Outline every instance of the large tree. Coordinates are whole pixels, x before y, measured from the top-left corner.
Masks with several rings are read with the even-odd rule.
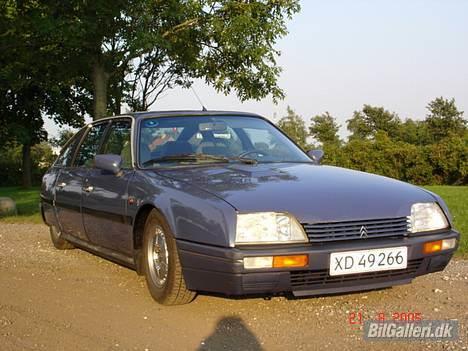
[[[275,99],[283,97],[283,93],[276,83],[280,70],[276,63],[277,52],[274,48],[277,39],[286,34],[286,20],[299,10],[298,0],[217,1],[207,0],[191,1],[173,0],[103,0],[89,1],[73,0],[60,2],[47,0],[27,0],[19,2],[7,0],[0,3],[0,130],[2,141],[23,144],[23,162],[24,186],[30,186],[30,147],[46,138],[42,120],[45,115],[51,116],[57,123],[75,126],[82,123],[85,111],[97,118],[119,113],[122,102],[127,102],[133,108],[146,108],[164,90],[177,85],[189,86],[193,79],[201,78],[222,93],[236,92],[241,100],[262,98],[270,94]],[[147,86],[142,89],[135,87],[142,82],[147,82]]]
[[[388,111],[381,107],[376,107],[369,105],[365,105],[361,111],[355,111],[352,118],[347,121],[347,129],[351,132],[350,139],[374,139],[377,132],[384,132],[391,137],[395,137],[398,133],[399,127],[401,122],[398,116],[394,113]]]
[[[177,85],[189,86],[193,79],[200,78],[220,92],[227,93],[235,91],[241,100],[262,98],[270,94],[274,99],[283,98],[283,93],[276,83],[280,70],[275,60],[279,52],[273,47],[277,40],[286,34],[286,20],[299,10],[298,0],[260,0],[246,1],[224,0],[219,1],[207,0],[190,1],[172,0],[139,0],[129,1],[119,0],[107,1],[103,0],[87,1],[72,0],[64,2],[48,2],[54,13],[55,27],[61,32],[53,37],[59,47],[68,48],[68,54],[64,56],[70,66],[81,69],[83,78],[82,87],[93,94],[94,105],[92,114],[96,119],[111,113],[119,113],[121,101],[127,101],[132,108],[145,108],[162,90]]]
[[[429,112],[425,120],[430,138],[432,142],[438,142],[451,134],[463,136],[466,131],[467,122],[463,117],[464,112],[458,110],[454,99],[449,100],[442,97],[439,97],[429,102],[427,109]]]
[[[74,88],[75,82],[70,79],[66,68],[60,64],[61,50],[50,44],[49,29],[52,23],[50,14],[47,7],[36,1],[5,1],[0,4],[0,118],[2,146],[9,145],[21,145],[22,151],[22,166],[23,186],[28,187],[32,185],[31,174],[32,169],[31,156],[31,147],[36,144],[46,139],[47,135],[43,127],[43,117],[46,113],[58,123],[77,124],[81,122],[86,103]]]

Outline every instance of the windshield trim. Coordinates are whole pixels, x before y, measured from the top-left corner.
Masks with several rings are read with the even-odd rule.
[[[251,118],[261,119],[270,125],[285,137],[310,161],[262,161],[258,161],[258,164],[289,163],[298,163],[315,164],[309,156],[297,143],[266,117],[252,113],[226,112],[212,113],[212,111],[200,111],[200,114],[182,113],[176,115],[172,114],[163,114],[143,116],[136,119],[135,128],[135,144],[135,158],[134,163],[137,169],[142,170],[157,169],[162,167],[147,167],[143,166],[140,160],[140,150],[141,124],[148,119],[169,118],[190,117],[196,118],[205,116],[210,117],[228,117]],[[214,162],[206,162],[197,164],[195,163],[188,164],[188,166],[195,165],[207,165],[214,164]],[[166,164],[163,168],[169,168]],[[171,166],[176,168],[177,166]]]

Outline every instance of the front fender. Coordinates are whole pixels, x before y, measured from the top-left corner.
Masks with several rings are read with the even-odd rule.
[[[155,207],[163,214],[176,238],[193,242],[225,247],[233,247],[235,238],[236,210],[225,201],[193,185],[161,176],[153,172],[149,173],[137,171],[129,186],[129,196],[134,197],[136,206],[129,206],[128,215],[132,217],[134,223],[138,212],[144,205],[151,205]]]
[[[453,218],[444,200],[437,194],[427,189],[423,188],[420,188],[431,195],[441,207],[449,221],[450,227],[454,228]]]

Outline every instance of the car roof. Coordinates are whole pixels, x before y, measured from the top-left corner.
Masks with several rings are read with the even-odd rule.
[[[170,110],[166,111],[150,111],[134,112],[126,114],[131,115],[137,118],[157,117],[170,116],[176,117],[179,116],[195,116],[218,115],[224,115],[247,116],[262,117],[262,116],[252,113],[236,111],[214,110]]]
[[[253,113],[237,111],[217,110],[168,110],[166,111],[152,111],[130,112],[118,115],[111,116],[105,117],[89,122],[85,126],[90,126],[98,123],[120,118],[127,117],[131,117],[136,120],[146,118],[169,117],[176,117],[199,116],[229,116],[252,117],[260,118],[266,120],[266,118],[260,115]]]

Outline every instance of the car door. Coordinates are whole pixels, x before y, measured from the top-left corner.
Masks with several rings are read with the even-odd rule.
[[[104,248],[130,255],[132,251],[132,229],[131,222],[127,217],[127,194],[128,184],[133,175],[133,169],[131,153],[131,132],[132,120],[127,118],[113,120],[110,125],[100,151],[101,154],[110,154],[122,156],[122,170],[117,174],[104,170],[95,168],[90,168],[85,182],[82,206],[83,210],[83,219],[85,230],[90,242]]]
[[[58,168],[58,172],[57,177],[54,183],[54,201],[56,218],[61,232],[82,238],[84,234],[84,229],[82,222],[80,209],[81,201],[81,185],[79,181],[80,177],[76,172],[72,164],[74,155],[81,140],[86,131],[83,128],[64,149],[55,164]]]
[[[57,217],[59,216],[67,218],[70,214],[73,218],[74,214],[69,212],[71,212],[71,207],[60,201],[57,203],[57,189],[61,190],[62,186],[59,187],[58,184],[65,184],[64,180],[66,178],[67,169],[71,167],[74,155],[77,147],[85,131],[81,130],[73,136],[63,147],[58,158],[56,160],[51,168],[46,173],[43,178],[41,193],[41,199],[46,200],[43,204],[43,213],[48,224],[52,224],[58,228],[56,229],[63,231]],[[76,222],[73,220],[66,220],[65,223]],[[59,194],[59,199],[61,200],[61,194]]]
[[[55,187],[55,202],[57,218],[62,232],[76,237],[82,240],[88,240],[84,229],[81,211],[82,196],[83,188],[83,182],[88,172],[88,168],[92,161],[100,145],[101,140],[108,122],[91,125],[83,131],[85,135],[76,152],[76,156],[72,164],[61,169]]]

